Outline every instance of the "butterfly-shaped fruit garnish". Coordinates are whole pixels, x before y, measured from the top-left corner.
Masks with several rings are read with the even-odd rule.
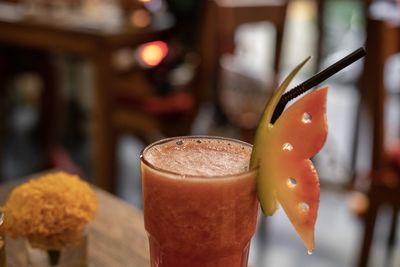
[[[322,148],[327,136],[326,111],[326,102],[327,88],[319,89],[303,96],[284,111],[274,124],[270,123],[272,115],[278,102],[291,80],[308,60],[308,59],[296,67],[280,86],[267,104],[257,130],[251,160],[251,167],[259,166],[257,181],[257,193],[264,215],[272,215],[276,209],[278,203],[283,207],[288,217],[309,251],[314,249],[314,227],[316,220],[319,203],[320,193],[319,177],[310,159],[314,155]]]

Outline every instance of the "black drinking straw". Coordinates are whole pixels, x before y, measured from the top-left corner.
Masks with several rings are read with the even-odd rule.
[[[284,94],[283,94],[274,111],[271,121],[272,125],[276,121],[283,111],[288,102],[306,92],[312,88],[333,75],[343,69],[365,56],[366,52],[364,48],[361,47],[356,50],[350,54],[338,61],[329,67],[323,70],[310,78],[292,89]]]

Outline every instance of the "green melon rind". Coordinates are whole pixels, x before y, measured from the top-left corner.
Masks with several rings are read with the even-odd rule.
[[[275,193],[273,189],[273,186],[267,174],[271,173],[267,168],[270,166],[258,166],[262,157],[268,153],[263,153],[263,148],[268,149],[265,145],[269,143],[270,136],[270,132],[273,128],[273,126],[270,122],[274,111],[281,97],[290,83],[305,64],[309,61],[310,56],[301,63],[288,75],[275,92],[266,105],[261,119],[257,128],[250,163],[250,168],[254,168],[259,167],[257,177],[257,195],[264,215],[269,216],[273,215],[277,208],[277,203]]]

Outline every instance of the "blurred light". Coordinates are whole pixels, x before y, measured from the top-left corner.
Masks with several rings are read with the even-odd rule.
[[[151,21],[151,17],[149,13],[145,10],[141,9],[134,11],[131,16],[131,23],[135,26],[141,28],[143,28],[149,25]]]
[[[117,50],[113,55],[112,59],[113,67],[119,71],[125,71],[134,66],[135,62],[135,53],[133,49],[126,48],[122,48],[122,49]]]
[[[150,12],[155,13],[161,11],[163,7],[163,1],[161,0],[151,0],[147,1],[141,1],[145,4],[144,5]]]
[[[153,41],[155,42],[150,42],[142,45],[139,49],[139,57],[141,64],[142,62],[144,66],[152,67],[156,66],[164,59],[168,52],[168,47],[166,43],[161,41]]]

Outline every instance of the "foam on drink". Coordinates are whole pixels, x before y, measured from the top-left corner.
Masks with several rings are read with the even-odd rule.
[[[146,160],[153,165],[164,170],[190,176],[222,176],[240,173],[248,170],[251,148],[247,146],[223,140],[213,139],[194,139],[176,140],[164,143],[162,146],[156,146],[149,149],[146,153]]]

